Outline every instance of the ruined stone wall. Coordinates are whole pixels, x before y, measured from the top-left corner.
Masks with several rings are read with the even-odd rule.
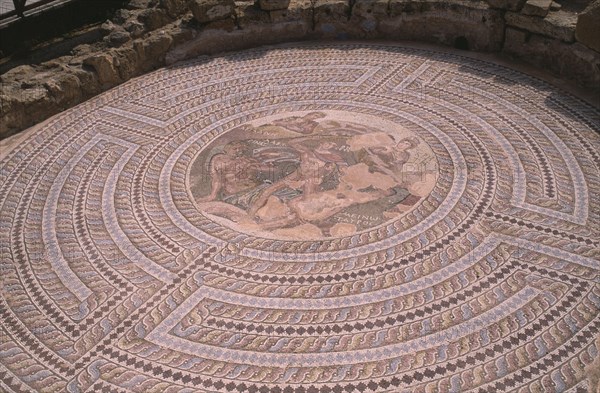
[[[268,44],[304,40],[343,39],[369,39],[412,40],[438,43],[476,51],[501,52],[524,60],[592,89],[600,89],[600,0],[595,0],[582,12],[565,9],[551,0],[284,0],[236,1],[227,0],[132,0],[126,9],[119,10],[113,19],[102,26],[103,40],[92,44],[79,45],[67,54],[36,65],[24,65],[13,68],[1,76],[0,107],[1,112],[0,139],[17,132],[138,75],[192,57]]]

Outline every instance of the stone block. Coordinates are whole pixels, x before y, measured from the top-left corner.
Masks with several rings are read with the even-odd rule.
[[[496,8],[513,11],[520,11],[524,5],[526,1],[527,0],[487,0],[487,2],[491,7]]]
[[[90,97],[99,93],[102,89],[96,73],[87,69],[82,68],[81,65],[73,65],[68,67],[69,72],[76,77],[79,81],[80,86],[83,98]]]
[[[118,72],[121,80],[125,81],[130,79],[138,74],[138,56],[135,50],[129,46],[113,50],[114,65]]]
[[[0,75],[0,81],[2,84],[6,84],[10,83],[10,81],[26,79],[31,79],[36,72],[35,68],[29,65],[21,65],[11,69]],[[0,87],[5,88],[1,84]]]
[[[99,29],[102,35],[104,36],[103,41],[110,46],[119,46],[130,40],[130,33],[125,30],[123,26],[116,24],[109,20],[102,24]]]
[[[225,50],[237,50],[264,45],[295,41],[304,39],[311,34],[310,24],[306,20],[306,16],[310,8],[303,10],[302,19],[297,19],[297,16],[287,16],[288,19],[283,19],[279,21],[270,23],[251,23],[245,28],[228,31],[223,29],[211,28],[211,24],[204,29],[193,39],[169,50],[166,57],[166,64],[171,64],[175,62],[204,55],[219,53]]]
[[[351,16],[349,26],[349,32],[353,37],[360,38],[379,36],[379,26],[380,22],[388,18],[388,0],[356,0],[353,5],[351,11]]]
[[[198,29],[191,28],[182,23],[180,23],[172,28],[169,33],[173,39],[172,46],[176,46],[186,42],[194,38],[198,33]]]
[[[261,9],[265,11],[268,11],[283,10],[287,9],[290,3],[290,0],[259,0],[258,4]]]
[[[505,33],[505,46],[504,50],[508,48],[511,52],[519,53],[520,52],[519,48],[526,43],[531,35],[532,34],[523,30],[507,27]]]
[[[350,24],[349,20],[350,14],[350,6],[348,0],[316,0],[314,4],[314,13],[315,31],[321,36],[327,38],[344,38],[347,34],[348,29]]]
[[[241,28],[245,28],[251,24],[265,24],[270,23],[270,16],[268,12],[261,9],[253,2],[243,1],[239,1],[235,3],[236,7],[235,10],[236,20],[238,24]]]
[[[314,10],[315,20],[318,22],[334,21],[338,21],[347,20],[350,15],[350,6],[348,0],[316,0],[314,4]]]
[[[568,43],[537,34],[533,34],[525,31],[508,27],[506,30],[504,52],[525,61],[538,67],[546,69],[564,77],[575,80],[589,88],[600,89],[600,53],[588,48],[580,43]]]
[[[522,9],[522,14],[527,15],[545,17],[548,13],[550,9],[553,2],[552,0],[528,0],[525,4]]]
[[[566,42],[573,42],[575,39],[575,29],[577,18],[575,13],[566,12],[562,11],[551,12],[544,18],[525,15],[513,12],[506,12],[505,17],[507,25],[525,30],[529,32],[546,36]]]
[[[590,48],[600,53],[600,0],[597,0],[592,3],[578,16],[576,28],[576,37],[578,41]]]
[[[408,14],[421,12],[429,7],[423,2],[417,2],[410,0],[390,0],[389,5],[389,13],[391,17],[395,17],[399,16],[403,14]]]
[[[136,38],[141,36],[146,32],[146,28],[143,23],[142,23],[136,19],[130,19],[123,24],[123,27],[126,31],[130,33],[133,38]]]
[[[61,110],[65,109],[79,102],[82,96],[80,82],[76,76],[66,72],[56,72],[51,74],[43,85],[48,91],[50,96]]]
[[[160,0],[161,7],[165,9],[169,17],[174,18],[178,17],[179,15],[183,14],[188,11],[187,0]]]
[[[131,40],[131,34],[123,29],[124,30],[119,30],[111,32],[109,35],[104,38],[104,40],[109,46],[116,47],[120,46],[127,42]]]
[[[0,115],[2,119],[0,122],[0,137],[6,137],[15,133],[20,130],[30,126],[54,114],[52,102],[50,98],[48,90],[42,86],[35,86],[24,88],[13,83],[9,84],[4,84],[0,93]]]
[[[356,0],[352,8],[352,16],[355,16],[365,18],[369,18],[374,17],[379,18],[388,16],[388,0]]]
[[[105,86],[114,86],[119,82],[120,78],[118,72],[115,67],[112,55],[107,53],[96,53],[83,59],[83,64],[92,68],[96,73],[101,84]]]
[[[116,30],[122,27],[118,25],[109,20],[105,21],[107,22],[102,23],[99,29],[100,33],[103,35],[107,35]]]
[[[130,0],[127,4],[127,9],[134,10],[138,9],[141,10],[151,8],[157,6],[159,2],[159,0]]]
[[[233,0],[191,0],[189,3],[189,7],[193,13],[194,17],[198,22],[203,24],[219,20],[231,18],[234,14],[235,4]]]
[[[300,21],[312,24],[313,15],[312,4],[312,0],[291,0],[289,5],[287,9],[283,10],[269,11],[271,22],[275,23],[279,23],[295,21]]]
[[[147,31],[155,30],[171,22],[171,18],[167,14],[166,10],[155,8],[151,8],[144,10],[140,11],[137,17],[138,21],[142,23],[145,27]]]
[[[379,28],[383,36],[391,39],[423,41],[453,46],[463,49],[486,51],[496,51],[501,48],[504,36],[504,26],[503,11],[493,9],[483,2],[472,2],[455,0],[430,2],[417,5],[411,5],[406,1],[393,0],[390,4],[390,19],[381,21]]]
[[[144,72],[157,67],[163,64],[165,56],[173,41],[173,38],[167,34],[163,34],[159,32],[157,32],[144,39],[139,39],[135,41],[133,47],[137,55],[139,61],[138,66],[139,71]]]
[[[116,11],[115,10],[114,16],[113,14],[112,20],[114,23],[122,25],[126,21],[131,17],[131,11],[126,9],[120,9]]]

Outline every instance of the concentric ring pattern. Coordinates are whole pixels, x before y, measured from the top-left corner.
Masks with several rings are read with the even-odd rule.
[[[600,322],[600,114],[594,107],[537,79],[495,64],[443,52],[394,45],[349,43],[345,44],[307,44],[252,50],[215,58],[201,58],[140,77],[55,117],[2,157],[0,184],[0,235],[2,279],[0,353],[0,390],[52,392],[277,392],[281,393],[424,392],[587,392],[586,368],[597,357]]]

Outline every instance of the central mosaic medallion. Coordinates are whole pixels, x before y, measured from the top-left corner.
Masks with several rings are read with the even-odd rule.
[[[346,236],[372,228],[399,217],[409,211],[431,192],[438,176],[437,162],[431,148],[420,137],[396,124],[367,116],[335,111],[311,111],[285,114],[264,119],[237,127],[221,135],[207,144],[196,158],[189,173],[190,190],[199,210],[215,222],[241,232],[283,239],[312,239]]]

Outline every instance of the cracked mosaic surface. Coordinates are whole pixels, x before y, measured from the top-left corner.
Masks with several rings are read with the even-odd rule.
[[[390,45],[350,43],[346,44],[308,44],[246,51],[216,58],[201,58],[140,77],[57,116],[2,156],[0,163],[0,263],[2,282],[0,305],[0,390],[52,392],[277,392],[281,393],[404,392],[582,392],[587,390],[586,368],[598,354],[596,339],[600,325],[600,111],[538,79],[492,63],[438,51]]]
[[[431,149],[417,136],[392,123],[376,128],[374,124],[381,123],[380,119],[364,115],[354,116],[350,113],[322,111],[289,115],[258,125],[247,124],[226,133],[201,151],[189,173],[189,184],[198,209],[224,225],[243,233],[289,240],[347,236],[384,224],[402,215],[416,206],[431,192],[437,178],[437,162]]]

